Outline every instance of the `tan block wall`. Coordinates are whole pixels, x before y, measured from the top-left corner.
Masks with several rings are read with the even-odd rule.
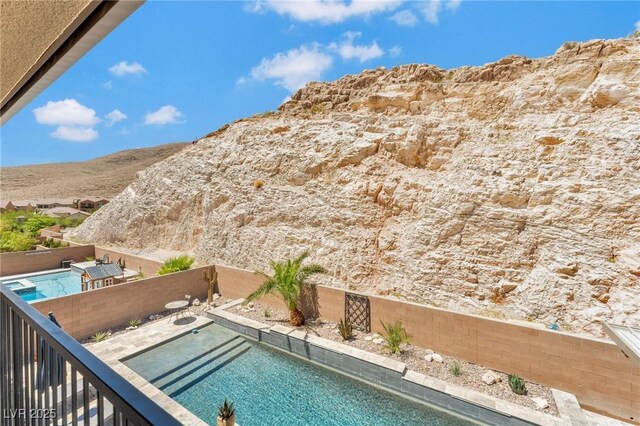
[[[372,329],[377,332],[383,331],[380,321],[389,322],[402,321],[414,344],[454,357],[508,373],[514,373],[537,383],[574,393],[584,407],[626,420],[640,419],[640,366],[628,359],[612,342],[588,338],[471,315],[463,314],[427,306],[368,295],[370,301]],[[319,286],[311,286],[302,296],[301,310],[307,314],[314,313],[325,319],[336,321],[344,317],[344,289]],[[218,287],[223,296],[231,298],[245,297],[259,286],[263,279],[250,271],[220,266],[216,266],[218,273]],[[284,303],[273,295],[260,301],[269,306],[282,308]]]
[[[145,277],[155,276],[162,265],[162,262],[139,256],[122,253],[115,250],[95,246],[95,256],[97,260],[105,254],[109,254],[110,261],[116,263],[120,257],[125,261],[127,269],[137,271],[141,268]]]
[[[135,318],[145,318],[152,314],[165,311],[165,305],[171,301],[184,300],[184,296],[188,294],[203,301],[206,297],[208,288],[208,282],[202,275],[207,268],[198,268],[191,270],[120,284],[67,296],[35,302],[33,306],[45,315],[52,311],[66,332],[78,339],[90,336],[99,331],[107,330],[120,326],[125,325],[128,320]]]
[[[62,260],[84,261],[86,257],[90,257],[94,256],[94,245],[79,246],[32,251],[3,253],[0,254],[0,276],[7,276],[60,268]]]

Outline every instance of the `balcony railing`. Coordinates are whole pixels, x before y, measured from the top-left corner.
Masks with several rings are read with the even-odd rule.
[[[48,319],[12,291],[0,285],[0,425],[60,424],[82,425],[180,425],[178,421]]]

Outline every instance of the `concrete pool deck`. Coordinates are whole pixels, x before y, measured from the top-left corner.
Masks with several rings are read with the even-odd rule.
[[[514,424],[569,425],[627,425],[616,420],[583,410],[578,404],[574,395],[554,389],[553,394],[561,416],[556,417],[514,404],[415,372],[406,369],[404,364],[395,360],[367,352],[280,325],[270,326],[229,312],[224,309],[241,302],[237,301],[208,311],[209,318],[197,315],[190,317],[189,321],[177,321],[169,322],[164,318],[155,322],[110,338],[100,343],[88,344],[87,348],[185,425],[206,425],[204,422],[125,365],[122,360],[136,354],[155,347],[189,332],[193,329],[202,327],[213,322],[231,329],[252,339],[264,342],[270,346],[279,348],[297,356],[302,356],[292,349],[306,343],[318,348],[327,350],[334,354],[360,360],[379,367],[401,377],[401,385],[413,389],[427,388],[446,398],[458,401],[460,405],[471,404],[481,409],[514,419]],[[353,372],[336,369],[343,373],[358,378]],[[335,369],[333,366],[311,359],[311,361]],[[492,424],[487,417],[479,416],[478,419]],[[451,411],[451,407],[444,404],[439,408]],[[412,392],[406,392],[406,396],[418,399]],[[475,410],[466,415],[476,415]],[[376,384],[387,387],[385,382]],[[278,340],[286,346],[276,344]]]

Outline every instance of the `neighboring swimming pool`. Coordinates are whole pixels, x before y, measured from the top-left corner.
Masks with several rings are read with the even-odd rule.
[[[217,407],[226,398],[235,403],[237,422],[243,426],[260,425],[395,425],[439,425],[454,426],[476,424],[318,366],[259,343],[250,341],[230,330],[212,323],[195,334],[188,334],[124,360],[123,363],[210,425],[216,425]]]
[[[30,302],[78,293],[81,291],[81,281],[80,276],[70,271],[64,271],[52,273],[25,276],[21,276],[20,279],[6,279],[2,280],[2,284],[8,287],[17,293],[24,300]]]

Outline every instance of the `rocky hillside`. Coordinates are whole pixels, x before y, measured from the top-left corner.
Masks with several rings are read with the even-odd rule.
[[[265,268],[269,259],[288,257],[309,249],[313,259],[331,269],[324,283],[485,315],[559,324],[561,329],[600,335],[602,319],[640,326],[640,48],[637,38],[564,44],[552,57],[539,59],[511,56],[484,66],[445,70],[429,65],[409,65],[348,75],[332,83],[310,83],[276,112],[241,120],[210,134],[170,158],[139,173],[133,183],[77,230],[76,237],[140,250],[158,248],[192,252],[200,262],[216,262],[249,268]]]
[[[2,199],[13,200],[59,197],[72,197],[84,195],[96,195],[111,197],[119,193],[133,181],[136,173],[176,153],[184,147],[187,143],[173,143],[146,148],[126,150],[84,162],[54,163],[14,167],[0,167],[0,193]]]

